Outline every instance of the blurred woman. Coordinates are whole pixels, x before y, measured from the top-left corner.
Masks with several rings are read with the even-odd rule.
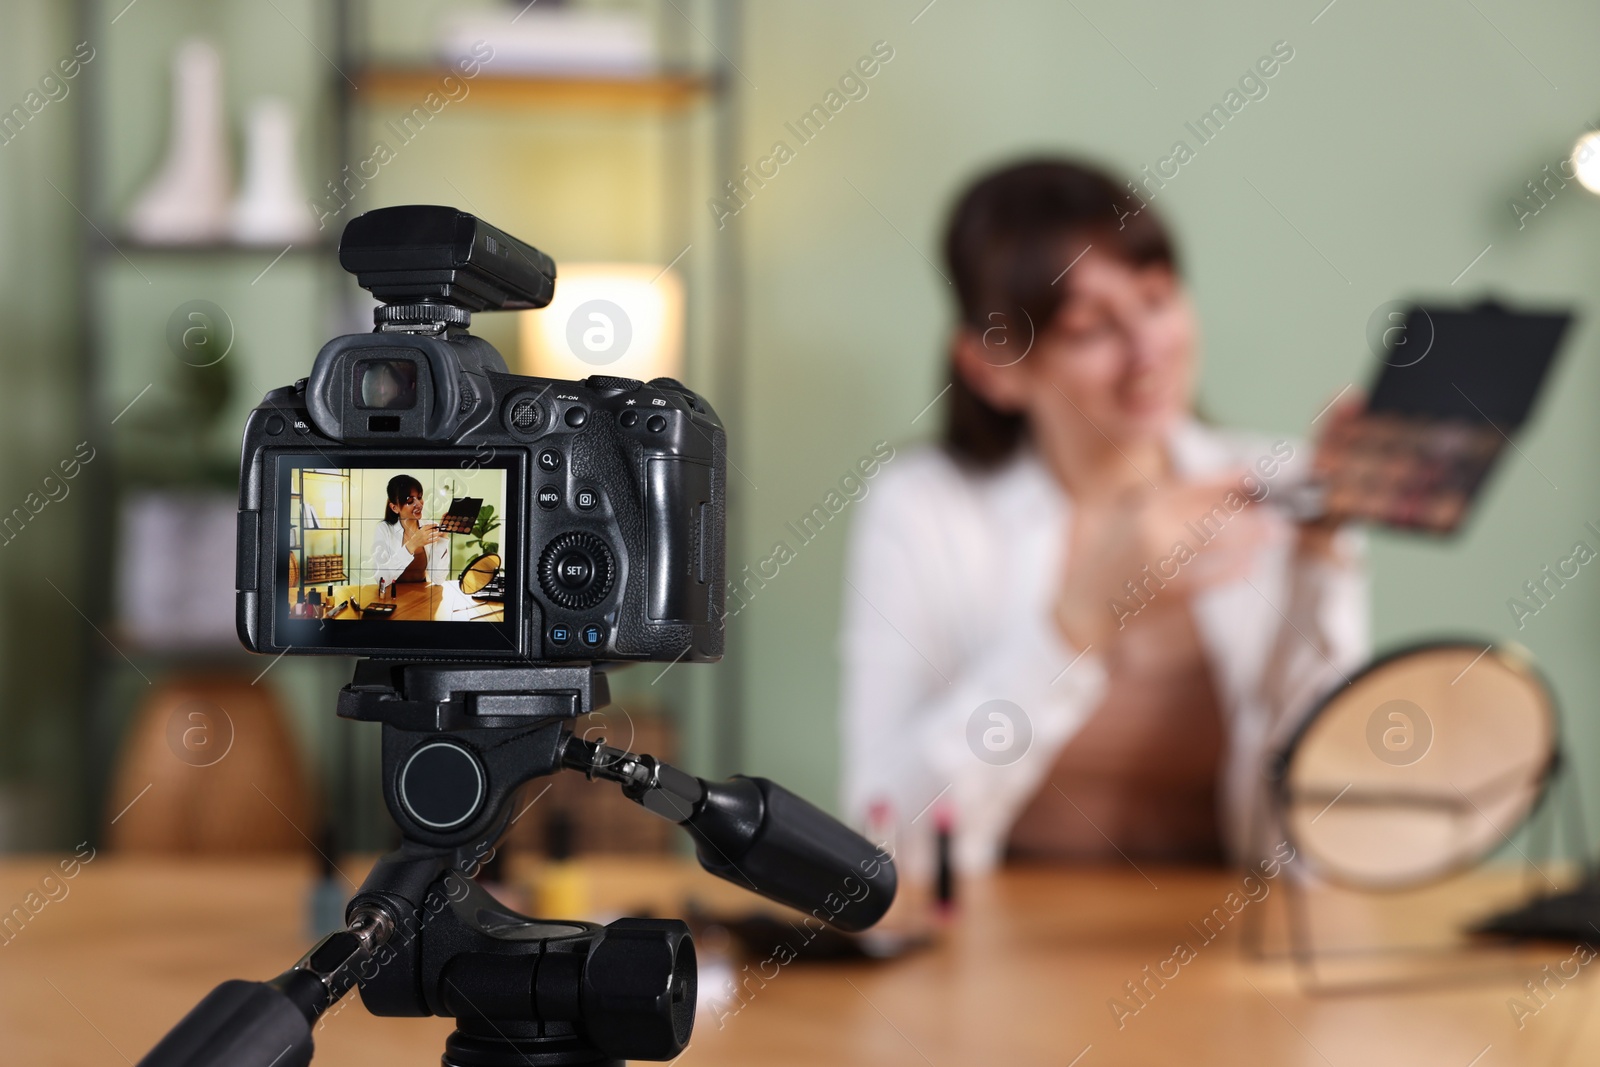
[[[1205,425],[1194,414],[1198,327],[1170,237],[1152,210],[1103,173],[1070,162],[1042,160],[1009,167],[977,181],[956,204],[943,245],[960,312],[950,345],[949,417],[942,445],[906,452],[886,469],[858,513],[849,552],[843,633],[843,737],[846,805],[858,819],[890,807],[903,826],[937,802],[954,812],[958,865],[978,871],[1004,859],[1207,862],[1230,854],[1245,862],[1266,844],[1246,839],[1263,799],[1263,756],[1313,700],[1367,656],[1367,599],[1359,546],[1351,532],[1291,523],[1265,501],[1310,468],[1305,445]]]

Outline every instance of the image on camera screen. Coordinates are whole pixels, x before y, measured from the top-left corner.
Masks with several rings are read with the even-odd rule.
[[[507,472],[503,469],[380,467],[341,468],[297,466],[288,469],[286,590],[289,618],[342,621],[385,620],[396,622],[504,622],[504,557]]]

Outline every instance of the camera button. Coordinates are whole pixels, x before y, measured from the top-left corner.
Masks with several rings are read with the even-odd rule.
[[[665,417],[661,415],[652,415],[647,421],[647,428],[652,432],[658,433],[664,431],[667,426],[667,421]]]
[[[552,644],[558,645],[565,645],[569,643],[572,638],[572,631],[568,626],[562,625],[552,626],[549,632],[549,638]]]
[[[516,433],[526,435],[536,434],[540,428],[542,417],[539,406],[535,399],[528,397],[521,397],[514,400],[507,410],[506,419],[509,428]]]
[[[592,648],[600,645],[604,642],[606,634],[605,628],[598,624],[591,623],[581,627],[580,637],[584,645]]]
[[[541,553],[538,570],[540,588],[553,604],[568,610],[581,611],[591,608],[610,594],[615,576],[615,564],[611,553],[604,541],[592,534],[582,531],[569,531],[553,538]]]
[[[554,471],[560,469],[562,462],[562,455],[554,449],[545,449],[539,453],[538,464],[541,469],[547,471]]]
[[[572,428],[580,428],[585,425],[588,416],[586,410],[580,407],[572,407],[565,412],[564,419],[566,425]]]
[[[551,510],[559,506],[561,502],[561,491],[557,486],[547,485],[540,488],[537,493],[537,502],[542,509]]]
[[[639,416],[637,411],[632,409],[626,409],[619,417],[620,424],[625,427],[632,427],[637,424],[639,420]]]
[[[577,508],[582,511],[590,511],[599,505],[599,497],[597,491],[589,487],[579,488],[575,495],[574,502]]]
[[[287,426],[285,420],[280,416],[275,414],[269,416],[265,421],[264,428],[269,435],[276,436],[281,434],[286,430]]]
[[[583,552],[575,550],[566,554],[558,560],[555,570],[556,576],[560,584],[571,590],[583,590],[590,584],[595,572],[594,562]]]

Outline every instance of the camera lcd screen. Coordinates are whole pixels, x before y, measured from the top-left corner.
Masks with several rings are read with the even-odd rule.
[[[395,649],[501,647],[515,635],[515,598],[506,596],[518,530],[506,528],[507,516],[516,515],[511,464],[452,466],[444,456],[411,463],[388,455],[360,465],[332,466],[320,455],[279,458],[279,591],[275,612],[285,643]]]
[[[354,363],[355,391],[359,406],[366,409],[389,410],[410,410],[417,403],[417,364],[410,359],[366,359]]]

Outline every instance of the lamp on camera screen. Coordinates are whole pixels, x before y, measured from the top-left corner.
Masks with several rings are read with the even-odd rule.
[[[331,467],[291,465],[287,467],[285,589],[289,618],[351,623],[376,620],[399,625],[410,622],[504,622],[504,554],[507,471],[494,468],[470,470],[416,466]]]

